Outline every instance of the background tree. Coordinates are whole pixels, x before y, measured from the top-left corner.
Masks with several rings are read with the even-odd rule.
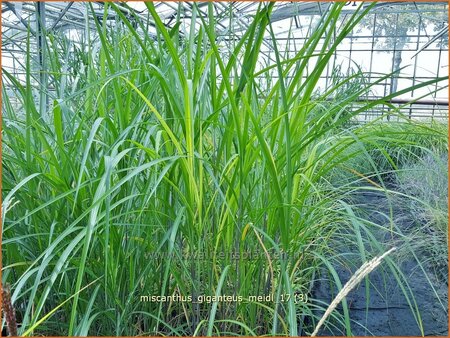
[[[378,12],[374,15],[368,15],[362,20],[360,29],[369,29],[378,38],[375,38],[375,48],[380,49],[393,50],[393,66],[392,71],[399,70],[402,60],[402,53],[407,43],[415,40],[415,36],[408,36],[408,33],[416,35],[419,31],[423,32],[424,30],[430,35],[430,39],[436,34],[444,28],[448,26],[448,7],[447,3],[426,4],[416,3],[405,3],[404,5],[395,5],[395,12],[392,11],[392,7],[388,5],[379,8]],[[448,46],[448,33],[444,33],[435,43],[439,46],[444,47]],[[390,93],[397,92],[398,75],[391,77],[391,86]],[[381,41],[380,36],[385,37]]]

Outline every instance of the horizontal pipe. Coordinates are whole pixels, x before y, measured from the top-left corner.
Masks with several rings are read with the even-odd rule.
[[[441,100],[425,99],[414,101],[413,100],[415,99],[393,99],[385,101],[386,103],[399,104],[420,105],[444,106],[448,107],[449,106],[448,101]],[[372,102],[380,100],[381,99],[372,98],[367,99],[354,101],[355,103],[362,102]],[[380,102],[381,105],[384,102]]]

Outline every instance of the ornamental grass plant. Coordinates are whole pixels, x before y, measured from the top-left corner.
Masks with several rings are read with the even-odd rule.
[[[3,89],[2,175],[3,283],[9,282],[20,335],[172,335],[310,335],[315,328],[303,318],[317,316],[309,301],[291,295],[308,295],[316,272],[323,268],[333,270],[329,240],[351,225],[352,216],[343,202],[364,178],[380,177],[376,189],[384,189],[381,171],[394,169],[378,168],[374,153],[390,164],[392,155],[386,151],[386,145],[405,144],[416,149],[427,147],[416,140],[403,140],[412,130],[380,135],[377,121],[365,124],[348,124],[354,116],[405,93],[445,79],[421,83],[378,100],[364,102],[356,111],[349,108],[392,73],[370,83],[360,80],[361,72],[335,80],[327,89],[318,91],[318,81],[338,46],[373,6],[360,7],[344,21],[339,19],[344,2],[331,3],[302,47],[292,57],[279,48],[269,19],[274,3],[262,4],[242,37],[227,46],[217,27],[212,5],[200,8],[193,3],[190,29],[183,30],[179,20],[170,30],[164,26],[152,2],[147,2],[148,20],[124,15],[114,2],[106,2],[103,18],[94,16],[95,31],[87,23],[85,38],[75,44],[63,35],[49,33],[46,39],[47,79],[45,85],[32,63],[29,32],[22,80],[3,69],[3,82],[14,86],[13,92]],[[241,296],[242,302],[150,302],[141,296],[167,296]],[[389,248],[381,242],[361,252],[361,263],[386,252]],[[267,36],[274,49],[273,62],[261,64],[259,49]],[[346,334],[352,334],[345,297],[342,301],[343,313],[338,315]],[[437,129],[418,126],[412,132],[426,130],[428,140],[445,143]],[[371,165],[369,172],[350,172],[352,160]],[[105,24],[108,8],[117,13],[117,23],[113,30]],[[404,296],[411,300],[411,312],[420,312],[406,288]],[[252,296],[273,296],[270,302],[252,300]],[[395,272],[395,261],[386,258],[385,264]],[[346,180],[332,180],[341,172],[346,172]],[[86,13],[93,12],[92,4],[86,3]],[[149,22],[153,24],[155,33],[150,33]],[[352,89],[340,94],[352,82]]]

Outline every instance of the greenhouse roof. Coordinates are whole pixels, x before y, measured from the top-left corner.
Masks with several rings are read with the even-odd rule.
[[[10,29],[26,31],[29,26],[33,32],[35,21],[35,15],[39,6],[45,8],[46,24],[46,29],[50,30],[75,28],[84,29],[86,15],[92,16],[92,12],[87,10],[86,2],[44,2],[39,5],[34,2],[13,2],[3,1],[2,6],[2,16],[4,33]],[[212,2],[214,13],[219,25],[230,31],[230,13],[232,13],[233,28],[240,29],[246,27],[261,4],[260,2],[235,1],[231,2]],[[271,14],[271,22],[276,22],[288,19],[295,19],[300,16],[307,16],[322,15],[331,4],[324,2],[283,2],[276,3]],[[391,13],[420,13],[424,7],[431,5],[439,6],[433,9],[427,7],[426,12],[442,11],[442,7],[447,7],[447,2],[431,1],[429,2],[408,2],[407,9],[404,2],[385,2],[377,3],[371,12],[382,12],[387,10]],[[181,18],[191,18],[194,3],[184,2],[155,2],[155,6],[159,15],[167,27],[172,27],[178,14]],[[115,3],[122,11],[125,16],[135,16],[145,19],[149,13],[143,2],[135,1]],[[100,18],[104,17],[103,2],[92,2],[94,14]],[[207,2],[199,2],[197,5],[199,14],[207,16]],[[356,2],[347,4],[342,13],[347,14],[353,12],[357,6]],[[110,22],[116,20],[116,13],[110,8],[107,17]],[[367,6],[371,3],[363,3],[363,6]],[[149,18],[150,24],[153,19]]]
[[[333,63],[322,76],[323,88],[328,85],[338,65],[344,73],[355,67],[367,73],[370,79],[379,78],[382,73],[390,73],[401,67],[402,73],[397,80],[381,82],[372,94],[379,98],[395,89],[400,88],[448,74],[448,3],[443,1],[415,2],[396,2],[360,3],[349,0],[342,9],[339,20],[344,23],[359,6],[372,6],[368,11],[367,19],[349,33],[337,48]],[[2,4],[2,64],[4,69],[19,75],[23,72],[23,57],[26,53],[28,40],[30,52],[40,59],[39,51],[44,49],[38,44],[43,43],[42,35],[48,36],[53,33],[64,35],[75,44],[91,39],[95,39],[96,21],[108,29],[113,29],[125,19],[136,28],[138,34],[158,38],[154,19],[144,2],[135,1],[106,3],[102,2],[4,2]],[[204,19],[208,22],[208,16],[214,15],[215,35],[224,56],[229,55],[232,44],[241,39],[247,31],[260,7],[264,6],[265,2],[241,1],[226,2],[154,2],[156,12],[168,30],[176,30],[180,36],[187,36],[192,32],[197,33]],[[300,2],[284,1],[275,3],[270,14],[271,28],[276,38],[278,52],[282,50],[284,57],[292,57],[302,46],[313,30],[315,25],[331,6],[333,2]],[[263,36],[260,52],[261,64],[275,63],[274,43],[268,28]],[[414,95],[444,102],[449,101],[446,90],[439,91],[437,87],[426,92],[413,92]]]

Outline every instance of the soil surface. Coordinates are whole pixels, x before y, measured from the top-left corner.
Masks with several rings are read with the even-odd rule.
[[[421,321],[424,327],[420,328],[410,305],[388,264],[384,262],[369,274],[367,284],[364,280],[346,296],[351,322],[351,332],[355,336],[448,336],[448,288],[445,282],[436,278],[432,272],[424,268],[425,272],[418,266],[417,262],[411,253],[402,255],[400,259],[398,251],[391,257],[400,264],[400,269],[408,283],[420,313]],[[363,190],[354,195],[353,204],[358,206],[358,215],[389,230],[390,226],[389,216],[390,212],[389,201],[383,192]],[[347,243],[343,244],[340,240],[335,246],[337,253],[351,252],[340,257],[340,263],[335,263],[334,266],[343,286],[347,282],[355,271],[362,263],[356,244]],[[314,284],[312,294],[315,304],[319,304],[323,308],[329,304],[338,291],[330,281],[334,278],[324,271]],[[392,247],[395,240],[397,248],[401,246],[402,240],[387,230],[373,227],[373,235],[388,248]],[[326,326],[319,332],[319,336],[340,336],[347,335],[344,326],[335,319],[329,319]],[[393,219],[400,219],[400,206],[392,204]],[[409,226],[411,221],[396,222],[400,229]],[[342,304],[335,310],[343,314]],[[375,247],[372,252],[378,256],[379,252]],[[324,312],[317,310],[316,315],[321,316]],[[367,303],[367,287],[369,291],[369,300]],[[435,289],[430,286],[430,281]]]

